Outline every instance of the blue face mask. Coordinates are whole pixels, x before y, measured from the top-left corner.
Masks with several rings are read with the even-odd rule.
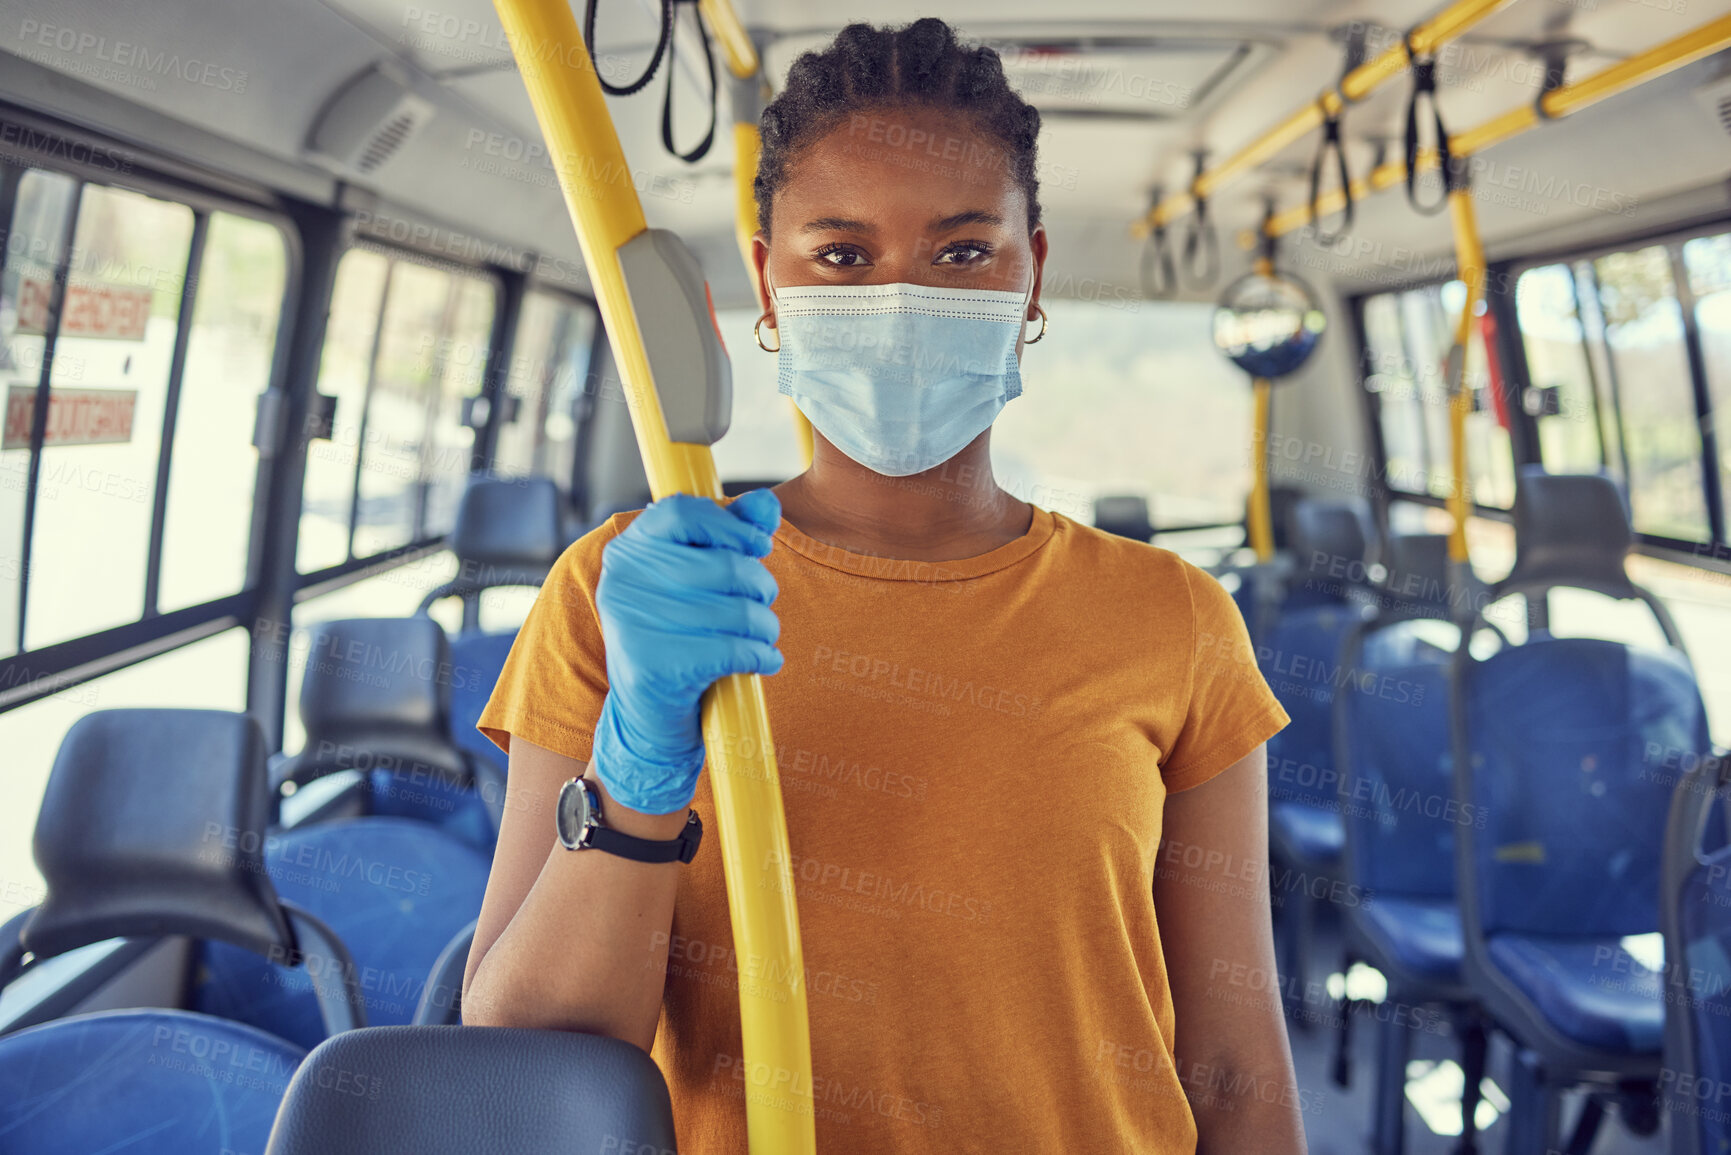
[[[779,385],[824,437],[855,462],[886,476],[906,476],[941,465],[990,426],[1006,402],[1021,393],[1016,347],[1027,305],[1026,293],[951,289],[899,283],[849,286],[798,286],[772,291],[779,339]]]

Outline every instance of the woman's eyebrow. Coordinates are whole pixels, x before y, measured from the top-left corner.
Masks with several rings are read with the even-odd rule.
[[[933,232],[944,232],[964,225],[975,224],[994,226],[1003,225],[1003,218],[995,213],[982,210],[967,210],[961,212],[933,219],[928,225],[928,229]]]
[[[840,231],[862,233],[874,233],[877,229],[871,223],[852,219],[835,217],[821,217],[810,221],[802,226],[802,232]]]

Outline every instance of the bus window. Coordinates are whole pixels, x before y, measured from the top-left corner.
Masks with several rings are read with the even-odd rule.
[[[320,390],[340,398],[331,440],[315,442],[310,452],[298,567],[305,574],[439,536],[450,530],[473,450],[473,430],[463,423],[463,400],[480,392],[496,295],[492,284],[482,278],[363,250],[346,253],[339,271],[321,370]]]
[[[453,308],[451,318],[436,342],[427,343],[423,351],[431,370],[427,397],[427,430],[415,495],[414,538],[421,539],[443,535],[453,530],[457,509],[472,464],[475,430],[464,421],[464,399],[480,395],[485,377],[495,297],[492,284],[474,277],[452,276]]]
[[[80,199],[65,301],[52,367],[48,431],[42,452],[29,564],[24,646],[32,650],[139,619],[144,609],[155,483],[195,214],[188,207],[117,189],[86,184]]]
[[[551,293],[531,292],[524,298],[506,390],[519,401],[515,418],[502,426],[492,468],[500,474],[550,477],[568,497],[574,481],[577,431],[595,389],[589,379],[589,362],[597,319],[594,308]]]
[[[1682,252],[1695,302],[1695,319],[1699,332],[1720,461],[1721,489],[1731,490],[1731,233],[1697,238],[1684,243]],[[1731,514],[1727,514],[1726,523],[1718,528],[1718,540],[1731,540]]]
[[[1454,485],[1449,446],[1449,395],[1445,368],[1465,290],[1461,281],[1451,281],[1362,299],[1366,343],[1364,388],[1378,397],[1388,487],[1391,492],[1446,497]],[[1514,463],[1509,433],[1497,411],[1490,387],[1492,373],[1482,329],[1474,324],[1466,351],[1464,382],[1476,394],[1467,423],[1467,450],[1472,500],[1480,506],[1508,509],[1514,497]]]
[[[1212,340],[1212,304],[1115,298],[1090,301],[1062,299],[1046,302],[1051,334],[1043,344],[1027,349],[1022,360],[1023,395],[1004,409],[993,430],[993,463],[1005,488],[1028,501],[1090,524],[1096,495],[1140,492],[1150,498],[1153,524],[1159,529],[1242,521],[1250,483],[1251,386],[1245,375],[1221,357]]]
[[[1574,271],[1564,263],[1526,270],[1516,282],[1516,308],[1528,366],[1528,379],[1535,388],[1556,390],[1557,413],[1540,412],[1536,419],[1543,464],[1554,471],[1586,471],[1609,465],[1601,438],[1595,374],[1576,302]],[[1614,407],[1607,406],[1606,411],[1614,416]]]
[[[165,515],[158,609],[166,612],[241,591],[245,583],[258,455],[252,439],[258,397],[270,382],[287,272],[282,233],[270,223],[219,212],[211,214],[201,264],[185,366],[180,384]]]
[[[33,400],[44,365],[46,339],[41,325],[44,286],[52,283],[53,270],[60,259],[64,236],[77,193],[77,182],[60,175],[33,169],[22,174],[10,228],[6,235],[4,271],[0,276],[0,384],[5,384],[7,412],[4,441],[0,445],[0,538],[8,561],[0,570],[0,653],[12,654],[21,650],[20,603],[23,582],[22,547],[28,500],[30,461],[28,425],[16,420],[34,412]]]
[[[1619,413],[1626,448],[1632,516],[1636,531],[1687,541],[1709,540],[1701,462],[1701,443],[1681,311],[1674,286],[1667,246],[1655,245],[1639,250],[1608,254],[1591,262],[1611,371],[1618,385]]]
[[[303,574],[342,564],[349,557],[349,528],[361,425],[381,309],[391,262],[378,252],[353,248],[342,257],[335,280],[320,367],[319,392],[338,399],[330,438],[313,441],[308,450],[296,564]]]

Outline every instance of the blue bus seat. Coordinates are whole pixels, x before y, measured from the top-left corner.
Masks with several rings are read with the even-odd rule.
[[[1731,846],[1726,846],[1725,817],[1731,798],[1731,752],[1716,747],[1708,756],[1688,760],[1682,752],[1660,748],[1646,751],[1648,770],[1662,780],[1675,782],[1667,825],[1660,910],[1665,949],[1664,972],[1666,1008],[1662,1090],[1671,1122],[1672,1155],[1714,1155],[1731,1150],[1731,1113],[1723,1109],[1720,1090],[1731,1085]]]
[[[524,1152],[617,1152],[635,1155],[673,1155],[676,1145],[670,1097],[660,1070],[643,1050],[617,1039],[566,1031],[484,1027],[404,1026],[368,1028],[328,1040],[306,1057],[286,1096],[264,1155],[378,1155],[389,1152],[461,1151],[468,1155],[517,1155]],[[326,1071],[348,1072],[348,1082],[319,1077]]]
[[[1561,1093],[1580,1082],[1652,1085],[1660,1073],[1663,1012],[1661,979],[1628,950],[1631,937],[1658,933],[1662,848],[1672,789],[1647,767],[1644,752],[1654,748],[1708,754],[1706,715],[1690,665],[1662,608],[1659,622],[1673,646],[1654,652],[1594,638],[1559,638],[1540,631],[1481,660],[1463,646],[1452,665],[1450,693],[1456,800],[1474,810],[1475,822],[1457,827],[1457,875],[1465,948],[1462,973],[1485,1009],[1518,1046],[1511,1087],[1510,1150],[1558,1148]],[[1491,602],[1519,593],[1532,603],[1562,585],[1658,604],[1629,580],[1623,563],[1633,536],[1617,484],[1603,474],[1554,475],[1531,467],[1521,470],[1515,503],[1516,561],[1508,577],[1490,592]]]
[[[456,596],[464,601],[463,634],[478,629],[479,595],[487,589],[505,586],[539,586],[570,540],[565,533],[561,495],[551,478],[474,475],[467,482],[448,543],[458,562],[458,576],[427,593],[416,612],[424,614],[435,601]]]
[[[194,1153],[263,1151],[284,1094],[306,1051],[253,1027],[178,1010],[115,1010],[75,1016],[0,1036],[0,1149],[15,1152],[124,1152],[128,1155],[188,1155]]]
[[[423,995],[427,977],[448,942],[478,916],[490,868],[488,857],[434,825],[404,818],[364,817],[306,824],[270,835],[265,862],[278,891],[327,922],[348,946],[353,957],[369,1024],[409,1024]],[[205,1013],[246,1022],[310,1049],[326,1036],[305,974],[280,968],[269,959],[217,942],[204,944],[198,956],[190,1006]]]
[[[455,743],[473,757],[497,767],[502,765],[505,757],[502,751],[476,729],[478,723],[517,636],[517,630],[488,632],[478,631],[460,634],[450,642],[455,670],[461,671],[461,677],[453,677],[451,701],[451,736]]]
[[[284,795],[324,776],[354,769],[366,775],[369,814],[412,818],[438,825],[490,855],[503,802],[502,776],[493,763],[477,760],[452,740],[450,719],[454,684],[484,677],[480,671],[457,665],[443,629],[428,617],[353,619],[324,622],[314,629],[299,701],[307,738],[300,752],[283,760],[275,769],[278,793]]]
[[[181,936],[220,943],[251,959],[273,959],[309,982],[313,1020],[325,1034],[365,1025],[365,1016],[348,948],[317,915],[284,898],[273,885],[264,861],[269,800],[262,728],[248,715],[209,710],[127,709],[92,712],[73,724],[57,753],[37,820],[33,851],[47,891],[38,908],[5,924],[9,939],[0,945],[0,987],[8,984],[35,963],[109,938]]]
[[[1369,578],[1367,555],[1373,532],[1368,511],[1361,502],[1304,498],[1292,504],[1286,527],[1292,562],[1277,604],[1266,587],[1252,595],[1263,624],[1253,634],[1260,671],[1292,720],[1267,743],[1269,786],[1269,850],[1278,877],[1331,876],[1337,871],[1344,841],[1338,798],[1339,778],[1333,759],[1333,700],[1343,672],[1338,660],[1344,640],[1370,612],[1358,595]],[[1286,1006],[1300,1030],[1308,1027],[1310,1017],[1297,1013],[1305,986],[1304,967],[1317,910],[1310,886],[1276,886],[1276,948]]]
[[[1448,666],[1459,630],[1448,625],[1461,598],[1456,583],[1472,584],[1470,576],[1451,579],[1445,535],[1392,535],[1386,546],[1386,573],[1375,594],[1375,616],[1345,639],[1339,663],[1350,672],[1334,699],[1335,762],[1341,773],[1340,796],[1345,842],[1341,874],[1364,899],[1344,906],[1348,963],[1361,958],[1387,978],[1386,999],[1403,1005],[1438,1004],[1453,1021],[1462,1047],[1464,1151],[1471,1149],[1487,1040],[1461,972],[1464,942],[1455,888],[1455,826],[1473,816],[1453,801],[1448,698]],[[1412,1025],[1391,1014],[1380,1021],[1373,1110],[1374,1148],[1383,1155],[1404,1151],[1406,1069],[1412,1046]],[[1343,1016],[1336,1070],[1346,1072],[1351,1015]]]

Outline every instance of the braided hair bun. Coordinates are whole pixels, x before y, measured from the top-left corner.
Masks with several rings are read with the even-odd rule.
[[[1040,221],[1036,156],[1040,114],[1008,85],[998,53],[989,47],[963,45],[945,21],[928,16],[901,28],[880,28],[857,22],[844,27],[824,51],[803,53],[791,66],[785,89],[766,107],[761,120],[762,147],[754,185],[761,230],[769,234],[773,197],[789,178],[789,168],[803,148],[828,135],[849,118],[869,110],[914,107],[952,110],[967,117],[994,148],[974,150],[1003,165],[1025,194],[1030,232]]]

